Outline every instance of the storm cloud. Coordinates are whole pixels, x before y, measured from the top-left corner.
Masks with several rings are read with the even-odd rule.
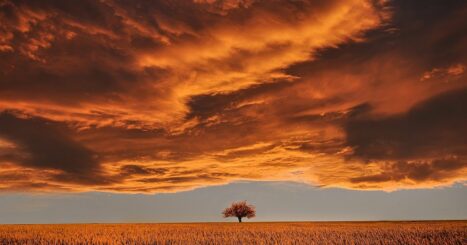
[[[354,147],[356,156],[371,160],[372,159],[383,159],[400,160],[436,157],[440,155],[444,156],[455,155],[466,155],[467,151],[467,140],[465,136],[467,135],[467,106],[467,89],[461,89],[447,92],[436,96],[421,102],[413,107],[408,111],[401,114],[379,118],[370,118],[351,120],[346,124],[345,129],[347,133],[347,145]]]

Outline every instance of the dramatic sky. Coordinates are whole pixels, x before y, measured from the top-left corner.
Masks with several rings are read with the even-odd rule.
[[[463,0],[388,0],[154,0],[88,0],[74,1],[52,0],[0,0],[0,191],[9,196],[12,192],[39,193],[106,192],[114,195],[171,193],[242,181],[297,182],[324,190],[355,191],[365,193],[381,193],[409,189],[439,190],[454,185],[465,192],[467,176],[467,3]]]

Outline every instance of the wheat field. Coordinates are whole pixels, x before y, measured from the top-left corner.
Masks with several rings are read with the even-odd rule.
[[[174,224],[77,224],[55,225],[0,225],[0,244],[460,244],[467,244],[467,221],[446,221],[444,222],[304,222],[260,223],[196,223]]]

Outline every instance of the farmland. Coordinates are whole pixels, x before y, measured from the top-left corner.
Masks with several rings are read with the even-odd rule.
[[[267,223],[207,223],[163,224],[76,224],[54,225],[0,225],[0,244],[467,244],[467,221],[456,221],[434,222],[425,222],[289,222]]]

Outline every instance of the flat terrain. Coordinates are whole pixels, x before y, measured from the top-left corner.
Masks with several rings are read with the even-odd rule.
[[[467,244],[467,221],[426,222],[314,222],[250,223],[197,223],[175,224],[81,224],[59,225],[0,225],[0,244]]]

